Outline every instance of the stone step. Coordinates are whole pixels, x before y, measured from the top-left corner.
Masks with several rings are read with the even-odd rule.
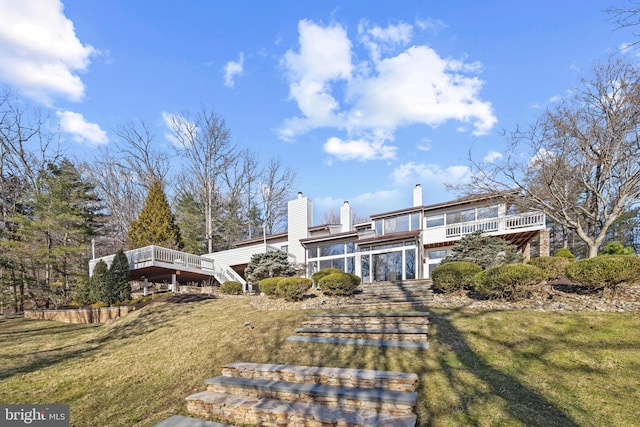
[[[364,286],[366,287],[359,286],[356,290],[356,292],[368,293],[394,292],[403,293],[433,293],[432,288],[420,287],[405,287],[405,288],[393,286]]]
[[[343,338],[377,339],[388,340],[401,340],[427,342],[427,334],[428,330],[425,328],[386,328],[382,329],[368,328],[298,328],[294,331],[300,335],[306,335],[325,336]]]
[[[393,372],[377,370],[363,370],[357,369],[301,366],[273,364],[241,363],[226,364],[222,368],[222,376],[272,380],[303,383],[333,385],[362,388],[383,388],[389,390],[412,392],[416,390],[418,379],[417,375],[412,373]]]
[[[262,426],[295,427],[299,426],[312,427],[339,426],[356,427],[375,426],[398,427],[414,427],[417,419],[416,414],[402,415],[392,415],[374,412],[367,408],[355,410],[347,410],[339,408],[334,408],[319,404],[294,402],[285,402],[276,399],[258,398],[251,396],[239,396],[220,393],[202,392],[187,397],[187,407],[190,413],[204,417],[210,417],[239,425],[255,425]]]
[[[373,319],[359,320],[335,319],[320,319],[304,321],[302,323],[304,327],[310,327],[325,328],[329,327],[368,328],[398,328],[405,327],[412,328],[425,327],[429,325],[428,321],[422,319],[400,320],[379,320]]]
[[[385,347],[396,347],[408,349],[426,350],[430,347],[428,342],[420,342],[401,340],[360,339],[352,338],[325,337],[301,335],[294,335],[286,338],[287,341],[308,342],[317,343],[340,344]]]
[[[325,313],[309,314],[308,317],[311,318],[381,318],[428,318],[429,312],[419,311],[413,311],[411,312],[372,312],[350,313]]]
[[[366,300],[354,300],[350,301],[350,305],[360,307],[365,307],[369,309],[380,309],[403,308],[420,308],[428,306],[431,300],[408,300],[390,301],[371,299]]]
[[[238,396],[252,396],[257,398],[276,399],[283,401],[313,404],[320,404],[325,406],[349,410],[366,409],[370,411],[395,415],[412,415],[417,397],[417,392],[406,392],[382,389],[363,388],[291,382],[257,379],[219,376],[205,380],[208,392],[216,393],[231,394]]]
[[[353,297],[350,303],[379,302],[429,302],[433,301],[433,297],[418,297],[396,296],[380,296],[362,295],[357,297]]]
[[[215,422],[178,415],[174,415],[162,421],[153,427],[232,427],[232,426]]]

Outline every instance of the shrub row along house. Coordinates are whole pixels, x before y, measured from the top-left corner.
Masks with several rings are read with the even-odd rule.
[[[466,197],[443,203],[422,205],[422,188],[418,183],[413,190],[413,206],[405,209],[372,215],[370,221],[352,224],[352,209],[348,200],[340,207],[340,224],[313,225],[313,202],[299,192],[297,198],[288,202],[288,232],[236,242],[233,249],[198,256],[155,246],[151,246],[126,252],[130,261],[131,279],[152,282],[185,283],[213,277],[220,283],[230,280],[240,281],[247,291],[250,287],[244,276],[244,270],[254,254],[277,250],[285,251],[292,263],[305,266],[305,276],[310,278],[314,272],[331,267],[360,276],[365,283],[430,278],[432,271],[448,253],[455,242],[465,235],[480,230],[489,235],[499,236],[516,245],[525,256],[549,256],[549,237],[544,214],[539,212],[516,213],[502,198],[478,196]],[[98,260],[90,261],[90,272]],[[108,265],[113,257],[103,257]]]

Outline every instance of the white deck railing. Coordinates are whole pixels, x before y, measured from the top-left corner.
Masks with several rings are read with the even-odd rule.
[[[525,228],[535,228],[544,227],[546,219],[543,213],[532,212],[528,213],[489,219],[473,221],[447,225],[445,232],[447,238],[457,237],[472,233],[479,230],[489,233],[502,231],[519,230]]]

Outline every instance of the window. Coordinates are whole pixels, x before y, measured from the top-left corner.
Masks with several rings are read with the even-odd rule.
[[[346,243],[347,253],[354,253],[355,251],[355,243],[353,242],[348,242]]]
[[[393,233],[397,231],[397,218],[386,218],[384,221],[384,228],[383,232],[385,235],[391,233]]]
[[[444,215],[441,214],[439,215],[428,216],[426,219],[426,227],[429,228],[443,226],[444,224]]]
[[[361,277],[363,282],[366,283],[370,282],[370,255],[368,254],[366,255],[361,256]]]
[[[447,251],[445,250],[438,250],[434,251],[429,251],[428,253],[428,257],[430,260],[441,259],[446,257],[447,253]]]
[[[325,256],[340,255],[345,253],[345,246],[343,243],[341,243],[337,244],[320,246],[320,256],[323,257]]]
[[[458,223],[474,221],[475,219],[475,209],[468,209],[470,210],[459,211],[446,214],[446,220],[447,224],[454,224]]]
[[[310,258],[317,258],[318,256],[318,248],[316,247],[312,247],[307,249],[307,257]]]
[[[282,245],[281,247],[281,251],[284,251],[282,252],[288,253],[288,245]]]
[[[409,231],[410,223],[410,219],[409,215],[402,215],[404,216],[397,217],[396,220],[396,232],[404,232]]]
[[[410,218],[411,226],[410,224],[411,230],[418,230],[421,228],[420,225],[420,214],[418,213],[413,213],[415,214],[411,214]]]
[[[405,279],[415,279],[416,275],[415,267],[416,253],[416,249],[407,249],[405,252]]]
[[[491,207],[487,207],[479,208],[477,210],[477,219],[487,219],[494,218],[498,217],[498,206],[489,206]]]
[[[376,235],[380,236],[383,235],[383,221],[381,220],[376,220],[375,223],[375,231]]]

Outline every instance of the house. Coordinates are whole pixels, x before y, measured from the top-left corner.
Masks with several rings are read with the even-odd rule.
[[[288,232],[262,236],[234,243],[233,249],[207,254],[200,257],[160,248],[168,253],[162,266],[154,260],[141,262],[138,253],[139,268],[131,262],[132,278],[141,277],[145,270],[150,281],[154,276],[149,267],[159,267],[158,274],[164,274],[165,280],[170,277],[173,284],[187,277],[215,277],[218,281],[237,280],[249,287],[244,279],[244,271],[253,254],[276,250],[281,250],[289,254],[290,261],[306,267],[306,276],[310,277],[316,271],[331,267],[359,275],[364,283],[395,280],[429,279],[432,271],[450,251],[452,247],[462,236],[480,230],[487,234],[501,237],[516,245],[526,258],[530,256],[533,241],[538,256],[549,256],[549,235],[544,214],[539,212],[518,213],[501,198],[486,196],[472,196],[430,205],[422,205],[422,188],[419,183],[413,190],[413,206],[405,209],[372,215],[369,222],[352,224],[352,208],[347,200],[340,208],[340,224],[312,225],[313,205],[311,200],[299,193],[295,199],[288,202]],[[136,259],[135,253],[145,250],[151,254],[148,248],[128,252],[129,260]],[[191,260],[190,266],[184,260]]]

